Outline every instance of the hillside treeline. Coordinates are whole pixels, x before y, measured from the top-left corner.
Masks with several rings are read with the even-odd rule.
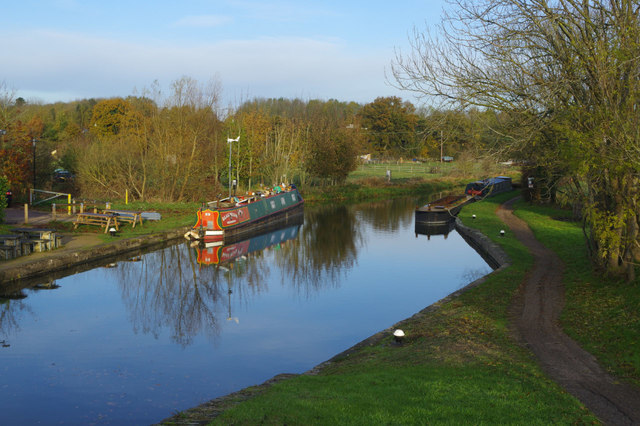
[[[410,103],[396,97],[379,98],[367,105],[333,100],[255,99],[247,101],[235,108],[223,108],[220,104],[220,84],[205,84],[186,77],[173,82],[170,93],[165,95],[155,87],[142,95],[107,99],[91,99],[45,105],[14,98],[5,90],[0,107],[1,175],[5,175],[16,194],[24,194],[33,186],[34,172],[36,189],[49,189],[56,186],[54,170],[60,168],[70,171],[74,176],[72,189],[76,195],[91,198],[123,198],[127,190],[131,199],[169,201],[210,199],[227,191],[229,182],[235,180],[240,191],[287,181],[305,185],[328,185],[340,183],[357,167],[359,156],[380,160],[389,159],[437,158],[490,147],[492,138],[482,122],[496,119],[492,113],[474,111],[458,112],[417,109]]]

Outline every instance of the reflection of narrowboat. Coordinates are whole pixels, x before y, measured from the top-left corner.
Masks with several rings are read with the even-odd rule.
[[[503,176],[495,177],[468,183],[464,193],[471,196],[486,197],[493,196],[503,192],[507,192],[512,190],[512,179],[509,177]]]
[[[189,239],[221,239],[227,236],[252,232],[269,224],[280,220],[295,209],[302,206],[304,202],[301,195],[294,186],[287,188],[278,187],[267,193],[257,193],[251,196],[239,197],[231,197],[207,203],[207,207],[200,209],[197,213],[197,221],[193,228],[184,235]]]
[[[439,223],[437,224],[421,222],[415,222],[415,231],[416,237],[419,235],[426,235],[429,240],[431,236],[439,235],[443,235],[446,240],[449,233],[452,232],[455,227],[455,221],[453,219],[445,223]]]
[[[455,219],[455,218],[463,206],[474,200],[473,197],[466,195],[452,195],[433,201],[415,210],[415,218],[416,226],[418,223],[439,224],[445,224]]]
[[[254,252],[261,251],[267,248],[277,246],[285,242],[296,238],[303,220],[302,215],[300,215],[296,225],[257,235],[247,239],[230,243],[219,241],[212,241],[196,246],[198,254],[197,259],[198,263],[202,265],[218,265],[230,262]]]

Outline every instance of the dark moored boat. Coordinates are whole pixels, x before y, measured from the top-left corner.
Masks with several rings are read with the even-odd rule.
[[[474,200],[473,197],[466,195],[451,195],[446,197],[436,200],[416,209],[415,214],[415,220],[416,224],[421,223],[434,224],[445,224],[453,220],[457,215],[463,206]]]
[[[263,194],[256,194],[244,197],[233,197],[207,203],[207,208],[201,208],[197,213],[197,221],[193,228],[185,234],[185,238],[198,240],[211,239],[221,239],[233,235],[246,234],[279,221],[286,220],[289,215],[301,213],[301,208],[304,202],[302,197],[295,187],[284,188],[277,187],[275,193]]]
[[[466,187],[465,194],[483,198],[493,196],[503,192],[507,192],[512,190],[512,179],[509,177],[503,176],[494,177],[469,183]]]

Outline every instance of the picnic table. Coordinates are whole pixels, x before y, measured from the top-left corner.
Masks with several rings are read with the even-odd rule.
[[[103,212],[106,214],[112,214],[116,216],[120,222],[125,222],[132,223],[134,229],[138,222],[142,227],[142,211],[133,211],[123,210],[109,209],[105,209]]]
[[[110,227],[113,226],[118,231],[118,218],[115,214],[109,213],[99,214],[101,213],[78,213],[75,221],[74,222],[74,229],[77,229],[78,226],[82,224],[87,225],[98,225],[105,228],[104,233],[107,233]]]

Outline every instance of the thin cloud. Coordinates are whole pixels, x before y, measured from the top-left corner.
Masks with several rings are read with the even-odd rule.
[[[252,18],[265,21],[282,22],[307,21],[319,17],[325,17],[336,16],[336,13],[322,6],[318,7],[307,4],[302,4],[298,2],[284,1],[268,1],[270,2],[255,1],[237,0],[229,3],[239,9],[243,10],[246,15]]]
[[[224,91],[228,94],[244,89],[250,96],[267,97],[293,97],[308,93],[310,97],[331,98],[364,102],[389,93],[384,81],[384,70],[387,54],[376,49],[367,51],[351,51],[344,41],[298,37],[265,37],[247,40],[227,40],[216,42],[205,42],[188,46],[156,42],[143,43],[88,36],[76,33],[44,31],[34,31],[27,35],[18,33],[4,34],[0,32],[0,49],[5,42],[4,60],[14,65],[4,70],[4,79],[31,96],[39,92],[49,98],[67,93],[77,94],[66,98],[123,96],[129,94],[132,89],[148,86],[156,79],[165,85],[186,74],[200,81],[207,81],[214,75],[218,75]],[[48,49],[53,44],[56,50]]]
[[[187,16],[180,19],[173,24],[174,27],[191,27],[208,28],[222,26],[233,22],[232,18],[228,16],[218,15],[195,15],[191,16]]]

